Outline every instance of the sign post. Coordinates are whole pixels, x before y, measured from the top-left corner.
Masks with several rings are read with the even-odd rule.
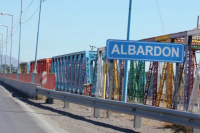
[[[123,84],[124,82],[123,86],[122,101],[125,102],[127,101],[127,91],[128,87],[127,89],[128,79],[128,67],[129,61],[127,60],[125,60],[125,62],[124,66],[125,64],[124,69],[124,79]],[[130,34],[130,26],[131,18],[131,14],[132,0],[129,0],[129,5],[128,20],[127,35],[127,42],[129,40]]]

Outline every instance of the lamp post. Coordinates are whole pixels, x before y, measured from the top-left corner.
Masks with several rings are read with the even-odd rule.
[[[3,72],[3,65],[2,61],[3,49],[3,34],[0,34],[2,37],[2,43],[1,56],[1,76]]]
[[[7,45],[8,35],[8,26],[2,25],[0,25],[1,26],[6,27],[7,29],[6,42],[6,49],[5,62],[5,68],[7,64],[6,62],[7,52]],[[6,68],[5,69],[5,73],[7,73]],[[5,78],[5,75],[4,76]]]
[[[11,61],[12,53],[12,42],[13,28],[13,15],[6,13],[1,13],[1,15],[7,15],[12,17],[12,21],[11,30],[11,41],[10,54],[10,73],[12,73],[11,71],[12,67],[11,69],[12,59]],[[11,76],[11,75],[10,74],[10,76]]]

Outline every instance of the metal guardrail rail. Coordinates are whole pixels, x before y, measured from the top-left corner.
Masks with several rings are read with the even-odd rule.
[[[78,104],[106,110],[118,112],[126,114],[138,116],[157,120],[176,124],[183,125],[191,127],[200,129],[200,114],[198,114],[187,112],[180,111],[169,109],[160,108],[152,106],[137,104],[120,102],[118,101],[114,101],[110,100],[91,97],[64,92],[49,90],[42,88],[38,86],[35,93],[47,96],[54,99],[58,99],[67,102],[74,103]]]

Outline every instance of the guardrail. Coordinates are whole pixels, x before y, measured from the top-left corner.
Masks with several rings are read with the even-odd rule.
[[[73,94],[65,92],[56,91],[44,89],[38,86],[36,89],[36,93],[55,99],[58,99],[66,102],[79,104],[96,108],[101,109],[118,112],[126,114],[148,118],[166,122],[192,127],[198,129],[196,130],[200,129],[200,114],[195,114],[193,113],[180,111],[169,109],[160,108],[152,106],[137,104],[131,103],[127,103],[116,101],[91,97],[80,95]]]

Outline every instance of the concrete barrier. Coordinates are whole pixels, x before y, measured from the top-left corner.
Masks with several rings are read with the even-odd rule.
[[[56,74],[47,74],[47,82],[43,87],[47,89],[54,90],[55,90],[56,76]],[[33,78],[33,74],[19,74],[19,81],[31,83],[33,79],[31,78]],[[40,79],[42,74],[36,74],[34,80],[35,78],[34,82],[35,84],[40,85]],[[12,79],[15,80],[17,79],[17,75],[16,73],[12,73],[11,75],[11,80]],[[10,79],[10,78],[8,78],[9,76],[9,74],[4,74],[5,73],[1,74],[0,73],[0,77],[4,78],[4,75],[6,75],[7,80],[8,79]]]
[[[35,96],[36,92],[36,88],[38,85],[33,83],[29,83],[20,81],[12,80],[13,79],[4,78],[0,77],[0,81],[1,81],[6,84],[10,86],[23,93],[32,98]]]

